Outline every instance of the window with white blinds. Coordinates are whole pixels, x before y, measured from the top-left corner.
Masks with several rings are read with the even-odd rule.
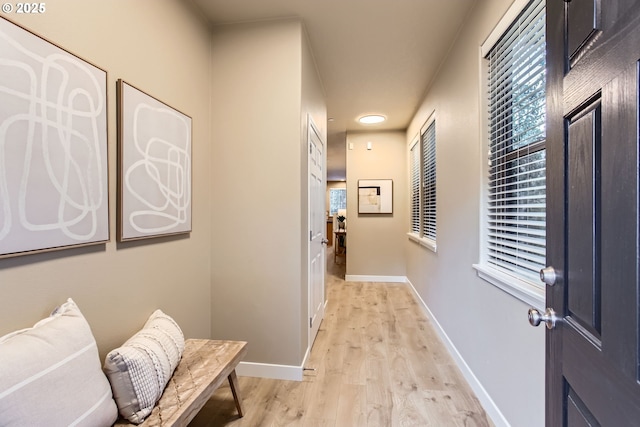
[[[435,250],[436,230],[436,153],[435,120],[430,120],[410,147],[410,163],[411,225],[410,233],[423,244]]]
[[[422,210],[422,235],[432,240],[436,241],[436,148],[435,121],[433,121],[421,135],[422,149],[422,185],[423,189],[422,196],[423,203]]]
[[[329,215],[336,215],[339,209],[346,209],[346,188],[330,188],[330,208]]]
[[[420,145],[417,140],[410,149],[410,181],[411,189],[410,187],[411,201],[411,232],[418,234],[420,233]]]
[[[486,262],[493,266],[522,278],[538,282],[540,269],[544,267],[546,254],[545,103],[545,2],[541,0],[532,0],[489,52],[486,58],[488,62],[489,113],[490,127],[489,174],[486,239]]]

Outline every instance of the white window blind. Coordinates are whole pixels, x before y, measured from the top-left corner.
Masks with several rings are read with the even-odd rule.
[[[422,210],[423,213],[422,218],[423,223],[422,230],[422,236],[436,241],[436,146],[435,121],[433,121],[421,135],[422,149],[422,166],[423,170],[422,177],[422,183],[423,187],[422,198],[423,203]]]
[[[546,162],[545,139],[545,6],[544,0],[532,0],[487,55],[489,74],[489,110],[490,126],[489,177],[487,224],[487,262],[499,269],[505,270],[522,278],[539,281],[539,270],[545,265],[546,247],[546,187],[545,172]]]
[[[410,190],[411,198],[411,232],[418,234],[420,233],[420,145],[417,141],[411,148],[410,153],[410,182],[411,186]]]
[[[330,191],[330,215],[336,215],[339,209],[346,209],[346,188],[331,188]]]

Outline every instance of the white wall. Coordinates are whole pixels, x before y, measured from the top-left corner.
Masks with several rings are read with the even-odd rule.
[[[301,172],[299,181],[301,185],[301,199],[302,207],[300,221],[303,231],[300,237],[302,271],[300,281],[300,340],[301,344],[299,356],[301,363],[312,343],[308,342],[309,319],[310,315],[309,310],[308,275],[309,241],[308,237],[310,233],[308,224],[309,220],[308,183],[308,119],[312,120],[318,131],[321,139],[324,143],[324,161],[326,167],[327,149],[327,110],[324,90],[306,31],[303,24],[302,28],[301,49],[302,58],[301,67],[302,89],[300,123],[301,134],[300,139],[300,155]],[[325,166],[324,180],[326,181],[326,168]]]
[[[108,71],[108,144],[111,241],[107,244],[81,249],[70,249],[0,260],[0,335],[17,329],[31,326],[68,298],[74,299],[90,323],[102,355],[119,345],[142,325],[154,309],[160,308],[175,318],[188,337],[210,337],[210,297],[211,229],[209,184],[211,180],[209,111],[210,35],[206,24],[179,0],[163,0],[154,2],[151,8],[148,3],[125,0],[93,1],[58,0],[46,3],[47,9],[43,15],[7,15],[32,31]],[[193,233],[179,237],[147,239],[127,244],[119,244],[115,242],[117,170],[116,81],[120,77],[193,118],[193,203],[192,207]]]
[[[320,128],[321,134],[325,135],[326,110],[320,85],[307,47],[302,24],[296,20],[219,27],[214,30],[212,53],[212,179],[210,184],[212,193],[213,253],[212,278],[212,333],[214,338],[246,340],[250,342],[246,362],[300,367],[307,347],[307,296],[306,257],[307,251],[306,128],[307,112]]]
[[[481,167],[486,151],[481,140],[486,134],[480,118],[481,95],[483,91],[479,65],[479,47],[511,4],[510,0],[488,0],[477,4],[408,129],[405,150],[433,111],[435,111],[437,153],[437,254],[406,239],[407,263],[407,276],[442,328],[444,333],[477,379],[473,384],[485,388],[476,390],[500,426],[504,422],[520,427],[544,425],[545,340],[543,328],[532,328],[527,321],[527,305],[477,277],[472,265],[478,262],[480,246]]]
[[[394,132],[367,132],[347,134],[347,209],[347,252],[346,275],[347,280],[359,280],[366,276],[387,277],[389,281],[406,275],[405,246],[405,235],[408,225],[408,177],[406,171],[406,140],[404,131]],[[393,179],[393,214],[358,214],[358,183],[359,179]],[[366,149],[369,141],[372,145],[372,150]]]
[[[307,349],[307,218],[306,171],[307,115],[311,116],[326,140],[326,109],[323,90],[301,21],[297,20],[219,28],[213,33],[198,13],[179,0],[158,0],[153,6],[124,0],[83,2],[60,0],[47,5],[46,16],[13,15],[29,28],[108,71],[109,144],[111,241],[105,245],[0,260],[0,334],[31,325],[69,297],[74,298],[91,323],[102,354],[121,343],[143,324],[150,312],[159,307],[176,318],[187,336],[241,339],[251,342],[247,361],[300,366]],[[117,160],[115,82],[119,77],[193,117],[193,232],[189,235],[144,240],[125,244],[115,243]]]

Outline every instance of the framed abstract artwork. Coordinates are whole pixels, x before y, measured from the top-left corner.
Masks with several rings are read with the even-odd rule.
[[[109,237],[107,117],[107,72],[39,36],[4,18],[0,18],[0,257],[10,256],[108,242]]]
[[[393,213],[393,181],[390,179],[383,179],[379,180],[358,180],[358,213],[369,214],[389,214]]]
[[[192,122],[190,117],[138,89],[122,80],[117,80],[118,114],[119,199],[118,238],[123,241],[191,232],[191,192],[192,178],[191,174]]]

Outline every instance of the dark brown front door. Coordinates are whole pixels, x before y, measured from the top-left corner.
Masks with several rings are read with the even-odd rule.
[[[640,0],[547,0],[547,263],[558,272],[557,284],[547,287],[547,306],[553,308],[560,319],[555,328],[547,331],[547,426],[640,426],[639,344],[638,239],[638,123],[640,40]]]

